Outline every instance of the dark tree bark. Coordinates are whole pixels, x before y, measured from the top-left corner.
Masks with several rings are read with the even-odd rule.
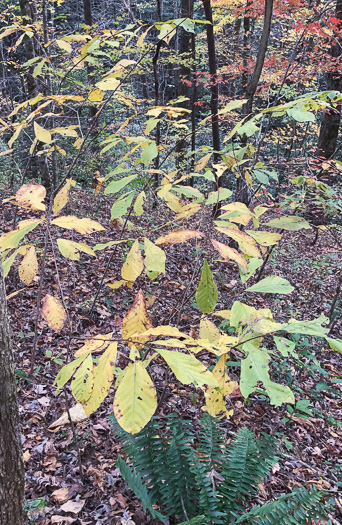
[[[7,312],[6,295],[1,260],[0,261],[0,525],[24,525],[24,468],[21,445],[19,414],[17,398],[14,361],[11,342],[9,321]]]
[[[265,0],[264,21],[263,29],[258,50],[257,57],[254,70],[245,90],[245,97],[247,100],[242,109],[242,117],[245,117],[251,114],[253,107],[254,98],[259,82],[263,67],[266,54],[271,27],[273,12],[273,0]],[[248,206],[251,200],[249,187],[245,180],[240,176],[237,181],[235,196],[235,200],[245,203]],[[242,137],[242,144],[247,144],[247,137],[246,136]]]
[[[206,20],[211,23],[206,24],[206,28],[208,52],[209,69],[210,75],[211,100],[210,105],[211,111],[212,133],[212,138],[213,148],[215,151],[213,156],[215,164],[219,162],[221,158],[219,153],[220,149],[220,135],[218,113],[219,89],[217,79],[217,68],[216,59],[215,40],[213,26],[212,9],[210,0],[203,0],[204,11]],[[217,217],[220,211],[221,207],[218,201],[214,207],[213,216]],[[221,185],[222,181],[217,178],[216,170],[214,172],[217,190]]]
[[[177,97],[183,96],[189,99],[191,90],[189,82],[191,78],[191,69],[189,63],[191,59],[192,55],[191,33],[186,31],[182,27],[178,27],[178,38],[179,46],[178,51],[180,59],[179,68],[179,77],[177,85]],[[187,151],[188,144],[185,138],[180,137],[180,139],[177,143],[175,150],[176,151],[177,167],[185,173],[187,170],[187,160],[184,158]],[[180,18],[191,18],[193,14],[193,0],[181,0]],[[177,104],[181,107],[189,110],[189,100]],[[181,136],[186,133],[181,132]]]
[[[328,111],[323,114],[317,148],[317,155],[326,158],[324,159],[329,159],[333,157],[336,149],[340,123],[342,106],[341,101],[339,101],[335,106],[333,110]],[[342,74],[337,70],[331,72],[327,73],[326,77],[327,83],[327,90],[332,91],[342,91]],[[338,60],[342,55],[342,40],[335,37],[330,50],[330,54],[334,61],[337,69],[338,64]],[[342,23],[342,0],[337,0],[336,5],[335,17]]]

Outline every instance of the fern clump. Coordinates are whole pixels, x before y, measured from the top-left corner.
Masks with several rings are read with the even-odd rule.
[[[162,420],[153,419],[142,431],[133,436],[125,432],[112,416],[111,422],[116,436],[120,441],[127,457],[127,463],[119,456],[118,463],[122,476],[153,518],[163,521],[170,516],[182,521],[182,525],[226,525],[233,524],[256,525],[308,525],[312,520],[323,519],[327,516],[329,506],[324,503],[324,494],[313,487],[310,493],[303,487],[262,506],[257,505],[247,512],[248,500],[258,491],[258,486],[269,474],[272,467],[278,460],[276,455],[277,441],[271,436],[262,433],[260,440],[246,428],[239,429],[228,447],[222,423],[205,413],[202,419],[200,431],[196,437],[190,421],[182,421],[174,414]],[[160,512],[156,510],[156,505],[160,508]]]

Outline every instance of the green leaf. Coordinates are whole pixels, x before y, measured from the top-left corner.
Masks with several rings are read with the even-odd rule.
[[[288,357],[289,353],[290,354],[295,357],[296,357],[296,353],[294,351],[295,346],[296,346],[294,342],[289,340],[282,337],[280,337],[274,336],[274,341],[278,350],[282,355],[284,357]]]
[[[342,340],[338,339],[334,339],[327,337],[326,338],[327,342],[328,342],[330,347],[334,350],[340,353],[342,353]]]
[[[149,421],[153,415],[157,407],[157,397],[155,387],[149,375],[141,361],[135,361],[127,366],[121,379],[114,398],[114,414],[120,426],[127,432],[134,434],[138,433]]]
[[[277,219],[274,219],[264,224],[270,227],[274,227],[279,228],[290,231],[296,231],[302,229],[310,229],[311,227],[310,225],[304,218],[296,216],[284,216]]]
[[[112,207],[111,212],[111,218],[114,219],[121,217],[127,213],[127,211],[131,204],[134,198],[134,192],[132,191],[127,195],[115,201]]]
[[[20,242],[26,234],[33,230],[35,227],[41,223],[41,220],[35,221],[25,228],[17,230],[13,230],[4,234],[0,236],[0,249],[2,252],[11,249],[17,248]]]
[[[199,386],[206,385],[211,385],[217,387],[219,386],[216,380],[210,371],[205,368],[203,364],[192,355],[189,355],[178,352],[161,349],[155,349],[165,360],[174,373],[178,380],[184,384],[190,384],[192,383]]]
[[[241,265],[239,265],[240,276],[242,283],[245,283],[255,272],[262,264],[263,263],[262,259],[256,258],[252,258],[248,260],[248,268],[247,273]]]
[[[113,181],[105,188],[104,193],[107,194],[111,194],[119,192],[122,189],[126,186],[138,176],[136,175],[130,175],[132,176],[125,177],[117,181]]]
[[[189,18],[185,18],[181,23],[179,23],[179,26],[183,28],[185,31],[193,33],[195,32],[195,25],[193,21]],[[178,21],[179,20],[174,20],[175,23],[179,22]]]
[[[210,268],[206,259],[204,259],[200,282],[197,289],[196,294],[196,302],[199,309],[204,313],[208,313],[212,312],[215,308],[217,302],[218,296],[218,289],[216,284],[214,281]]]
[[[293,292],[294,288],[286,279],[273,275],[275,276],[268,276],[249,288],[244,291],[259,293],[275,293],[288,294]]]
[[[211,192],[207,199],[205,203],[206,205],[215,204],[221,201],[229,198],[232,194],[231,190],[230,190],[226,188],[220,188],[219,191],[215,191]]]
[[[305,122],[315,122],[316,120],[314,114],[310,112],[306,111],[302,111],[294,109],[288,109],[286,113],[296,121],[300,123]]]
[[[141,156],[139,160],[141,162],[146,166],[148,166],[151,161],[155,158],[157,157],[158,153],[157,147],[155,141],[152,141],[147,147],[142,150]]]
[[[324,323],[328,323],[329,319],[322,314],[320,317],[311,321],[298,321],[292,318],[287,324],[283,325],[283,330],[289,333],[295,333],[299,334],[316,336],[325,337],[328,332],[329,332],[329,328],[325,328],[321,325]]]
[[[275,406],[279,406],[284,403],[295,403],[295,398],[289,387],[281,385],[272,381],[269,376],[269,356],[266,350],[256,348],[252,343],[245,343],[243,346],[244,351],[247,353],[247,357],[241,361],[241,372],[240,389],[243,396],[247,398],[251,393],[257,389],[258,382],[261,381],[270,399],[271,404]]]
[[[81,403],[85,403],[89,398],[91,394],[93,387],[94,380],[93,373],[93,361],[92,357],[90,353],[88,353],[85,360],[84,360],[75,373],[73,378],[71,382],[71,387],[72,393],[77,402]]]
[[[57,394],[61,389],[69,380],[74,374],[78,367],[83,363],[90,353],[90,351],[83,355],[64,366],[59,372],[54,382],[57,386]]]

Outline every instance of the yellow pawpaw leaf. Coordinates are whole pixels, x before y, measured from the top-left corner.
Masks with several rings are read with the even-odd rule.
[[[71,387],[72,393],[76,401],[81,403],[85,403],[89,398],[91,394],[93,387],[94,383],[93,370],[93,360],[90,352],[85,359],[79,367],[75,373],[73,378],[71,382]]]
[[[144,263],[139,246],[139,242],[137,238],[133,244],[126,258],[126,260],[122,267],[121,272],[122,278],[126,281],[134,282],[138,278],[142,272],[144,267]]]
[[[214,323],[213,323],[208,319],[206,317],[202,317],[201,321],[200,322],[200,330],[199,335],[201,339],[208,340],[210,344],[211,343],[214,343],[219,340],[221,334],[219,330]]]
[[[42,302],[42,306],[41,313],[42,317],[46,320],[50,328],[56,331],[56,332],[60,332],[63,327],[67,317],[66,311],[62,305],[59,300],[48,294],[44,298]]]
[[[45,211],[45,204],[41,201],[43,201],[46,195],[46,190],[44,186],[35,184],[26,184],[21,187],[17,192],[15,197],[16,199],[15,203],[21,206],[29,208],[33,210]]]
[[[54,199],[52,210],[55,215],[66,205],[69,199],[69,193],[70,187],[75,185],[76,183],[77,182],[71,179],[67,179],[66,183],[57,194]]]
[[[231,393],[237,388],[238,384],[236,381],[231,381],[227,373],[227,369],[226,365],[227,355],[223,355],[219,360],[212,372],[213,375],[217,381],[219,388],[213,388],[208,386],[205,393],[206,405],[206,410],[214,417],[222,418],[226,416],[228,419],[233,413],[233,409],[228,410],[224,398]]]
[[[262,257],[259,251],[253,238],[246,234],[246,233],[239,230],[227,227],[216,227],[217,230],[233,239],[238,242],[240,248],[244,253],[253,257]]]
[[[101,102],[103,99],[104,95],[104,91],[100,90],[102,89],[94,88],[90,93],[88,96],[88,100],[91,102]]]
[[[217,241],[213,239],[211,241],[214,247],[221,255],[226,261],[231,259],[239,264],[247,271],[248,269],[247,261],[242,256],[238,251]]]
[[[144,342],[148,341],[150,336],[139,336],[131,337],[135,334],[140,334],[152,327],[152,322],[147,312],[145,299],[143,291],[141,289],[136,296],[134,301],[131,307],[126,314],[122,322],[121,328],[121,332],[123,339],[130,340],[128,347],[133,343],[138,349],[142,347]]]
[[[88,218],[81,219],[75,216],[64,216],[54,219],[50,224],[56,225],[62,228],[69,229],[73,229],[81,234],[89,234],[98,231],[104,230],[104,227],[98,222]]]
[[[196,237],[202,237],[202,233],[195,230],[185,229],[178,229],[180,230],[175,230],[164,236],[158,238],[155,242],[155,244],[160,245],[165,245],[181,243]]]
[[[92,391],[90,396],[84,404],[83,402],[84,409],[87,415],[89,415],[97,410],[108,394],[114,378],[113,374],[117,356],[117,342],[113,342],[108,346],[107,350],[103,353],[99,359],[98,365],[94,368],[93,373],[94,378]]]
[[[116,392],[113,405],[115,417],[122,428],[127,432],[134,434],[138,433],[149,421],[153,415],[157,407],[157,397],[155,387],[149,375],[141,361],[135,361],[128,365],[121,380]]]
[[[65,239],[59,238],[57,241],[58,247],[61,253],[65,258],[73,260],[80,260],[80,252],[88,253],[86,254],[96,257],[95,252],[89,246],[84,243],[79,243]]]
[[[278,243],[282,236],[281,234],[273,232],[263,231],[246,230],[246,234],[247,233],[259,244],[263,246],[271,246]]]
[[[99,334],[93,337],[86,340],[83,346],[76,351],[74,355],[75,357],[79,357],[89,352],[97,352],[105,350],[108,346],[110,344],[113,332],[105,334]]]
[[[52,140],[51,133],[47,130],[42,127],[36,122],[34,122],[34,129],[35,135],[37,139],[38,140],[44,143],[51,144]]]
[[[20,278],[26,285],[30,284],[37,273],[38,269],[38,263],[36,255],[35,249],[32,245],[29,249],[23,259],[18,269]]]

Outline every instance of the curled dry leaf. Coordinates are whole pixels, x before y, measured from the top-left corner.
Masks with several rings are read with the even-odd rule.
[[[41,313],[42,317],[46,320],[50,328],[56,331],[56,332],[60,332],[63,327],[67,317],[66,311],[62,305],[59,300],[48,294],[44,298],[42,302],[42,306]]]
[[[87,418],[87,416],[81,403],[77,403],[77,404],[70,408],[69,410],[70,416],[73,422],[76,423],[82,421]],[[53,429],[70,423],[68,413],[65,411],[62,415],[62,416],[52,423],[49,427],[49,429]]]

